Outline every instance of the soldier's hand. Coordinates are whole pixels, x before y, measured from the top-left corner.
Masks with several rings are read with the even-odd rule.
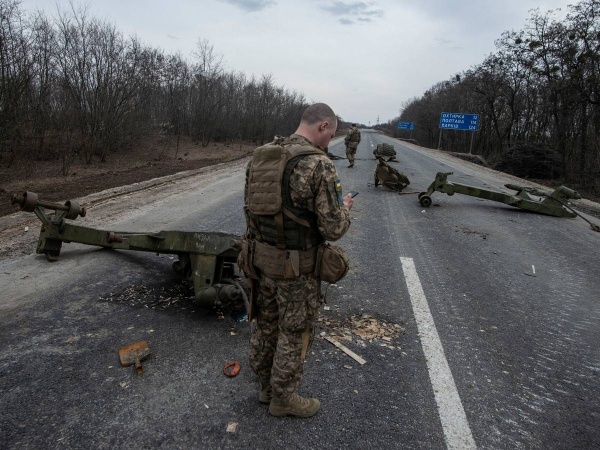
[[[350,192],[343,197],[343,204],[349,209],[347,210],[351,210],[353,205],[354,199],[353,201],[352,195]]]

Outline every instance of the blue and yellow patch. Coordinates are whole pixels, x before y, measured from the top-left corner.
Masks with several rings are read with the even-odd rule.
[[[341,181],[338,179],[336,179],[335,182],[335,189],[338,196],[338,200],[340,204],[343,204],[342,192]]]

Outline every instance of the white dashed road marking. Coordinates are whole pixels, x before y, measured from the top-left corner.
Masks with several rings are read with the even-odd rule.
[[[446,442],[447,449],[476,449],[476,445],[472,435],[470,427],[451,372],[421,284],[412,258],[401,257],[401,262],[419,333],[422,346],[425,356]]]

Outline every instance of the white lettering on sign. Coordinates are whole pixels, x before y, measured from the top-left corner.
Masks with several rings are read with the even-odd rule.
[[[446,113],[442,113],[442,118],[457,119],[465,119],[465,115],[464,114]]]

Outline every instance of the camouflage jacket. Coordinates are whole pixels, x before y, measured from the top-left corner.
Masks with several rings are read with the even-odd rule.
[[[326,240],[334,241],[342,237],[350,226],[349,209],[343,205],[341,185],[335,167],[324,152],[322,155],[308,155],[300,160],[290,175],[290,185],[292,205],[297,208],[306,209],[316,214],[319,231]],[[302,145],[310,145],[316,148],[312,142],[302,136],[294,134],[287,139],[287,143]],[[251,160],[246,169],[246,179],[244,197],[245,205],[248,205],[248,177],[251,164]]]
[[[359,143],[361,139],[361,135],[360,130],[356,127],[352,127],[347,134],[345,138],[345,141],[346,145],[351,142],[357,143],[358,144]]]

